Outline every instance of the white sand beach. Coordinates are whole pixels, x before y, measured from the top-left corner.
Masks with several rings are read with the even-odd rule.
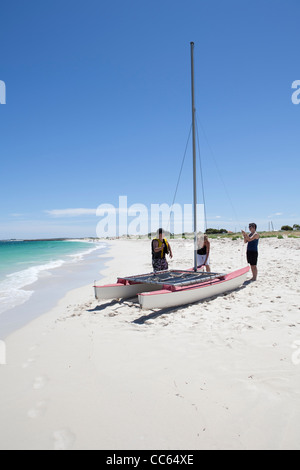
[[[69,292],[55,308],[8,337],[6,341],[6,365],[0,366],[0,449],[121,449],[125,450],[138,449],[300,449],[300,285],[299,281],[300,239],[284,239],[270,238],[260,240],[259,279],[234,292],[186,307],[164,311],[141,311],[138,305],[129,301],[109,301],[97,302],[91,285]],[[150,242],[143,240],[116,240],[108,242],[110,249],[101,284],[116,282],[117,277],[151,271]],[[244,248],[241,240],[211,239],[211,269],[225,272],[246,265]],[[192,240],[173,240],[174,258],[169,267],[190,268],[192,256]]]

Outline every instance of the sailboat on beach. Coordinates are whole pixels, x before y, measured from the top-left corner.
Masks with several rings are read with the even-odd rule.
[[[138,295],[138,300],[142,309],[161,309],[186,305],[229,292],[238,288],[245,282],[250,268],[248,266],[233,272],[227,274],[221,273],[205,273],[199,270],[197,264],[198,237],[197,230],[197,197],[196,158],[196,135],[195,116],[194,93],[194,44],[192,41],[191,49],[192,104],[193,153],[193,177],[194,199],[194,267],[187,270],[173,270],[119,278],[115,284],[100,286],[94,286],[96,299],[100,300],[117,299],[127,299]]]

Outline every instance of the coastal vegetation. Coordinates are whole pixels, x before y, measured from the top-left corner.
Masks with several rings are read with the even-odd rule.
[[[297,230],[291,227],[289,230],[283,229],[279,231],[258,231],[261,239],[268,238],[276,238],[280,239],[289,238],[300,238],[300,226]],[[234,232],[228,231],[224,229],[208,229],[206,232],[210,239],[219,239],[217,238],[236,240],[243,239],[243,238],[240,232]],[[168,235],[170,239],[177,239],[181,238],[186,239],[193,239],[194,235],[193,233],[176,234],[172,233]],[[148,236],[149,239],[155,237],[155,233],[149,233]],[[146,238],[147,236],[144,237],[140,236],[138,238]],[[137,238],[133,236],[132,236],[131,238]]]

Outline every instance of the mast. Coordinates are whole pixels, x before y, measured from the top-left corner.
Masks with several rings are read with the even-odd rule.
[[[191,77],[192,99],[192,118],[193,140],[193,198],[194,220],[194,271],[197,272],[197,175],[196,152],[196,137],[195,114],[195,105],[194,82],[194,42],[191,42]]]

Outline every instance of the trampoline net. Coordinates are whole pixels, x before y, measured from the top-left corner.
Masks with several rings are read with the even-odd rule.
[[[142,275],[121,278],[126,281],[147,284],[161,285],[180,286],[184,286],[202,283],[211,281],[215,279],[220,279],[224,278],[225,274],[215,273],[208,273],[189,271],[175,270],[170,271],[165,271],[161,272]]]

